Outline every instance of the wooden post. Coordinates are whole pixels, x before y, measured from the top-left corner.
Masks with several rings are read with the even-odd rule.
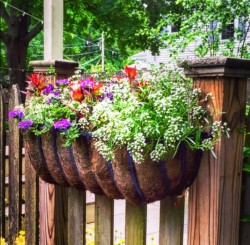
[[[86,210],[85,206],[86,202],[86,192],[81,192],[77,190],[74,188],[70,188],[68,192],[68,218],[69,216],[68,223],[68,243],[66,244],[85,244],[85,240],[86,220]]]
[[[10,244],[14,244],[15,239],[18,234],[21,227],[21,205],[22,205],[21,201],[22,197],[21,192],[22,162],[22,145],[20,132],[15,120],[16,119],[10,118],[9,121],[9,129],[10,138],[9,147],[10,151],[9,158],[9,169],[12,171],[9,171],[9,221],[10,233],[9,240]],[[9,104],[9,109],[12,110],[21,103],[21,98],[19,90],[18,85],[13,85],[10,95]]]
[[[184,198],[179,199],[177,205],[177,198],[173,196],[169,196],[160,202],[160,225],[159,240],[159,244],[166,245],[182,245],[183,243],[183,236],[184,216]]]
[[[145,205],[138,206],[134,206],[126,202],[126,221],[125,234],[125,238],[126,244],[146,245],[146,226],[147,210],[147,206]]]
[[[25,220],[26,238],[26,242],[28,242],[28,244],[39,244],[39,213],[38,198],[39,190],[38,179],[33,170],[30,161],[28,154],[25,154],[25,211]]]
[[[245,216],[250,214],[250,173],[246,172],[242,172],[242,186],[241,207],[241,219]],[[246,222],[241,222],[240,225],[240,244],[248,244],[250,240],[250,223]],[[247,85],[247,95],[248,105],[250,102],[250,81],[248,78]],[[246,125],[246,132],[250,132],[250,113],[249,113],[247,118]],[[248,133],[245,137],[245,146],[250,147],[250,136]],[[250,167],[250,156],[244,158],[244,163],[249,165]]]
[[[39,184],[39,197],[40,225],[39,224],[40,232],[40,245],[55,244],[67,244],[68,239],[68,220],[73,218],[68,216],[68,208],[72,209],[71,208],[72,204],[68,204],[68,188],[60,186],[56,186],[51,184],[46,183],[40,179]],[[63,60],[52,60],[46,61],[40,60],[42,61],[33,61],[29,63],[35,73],[44,73],[48,72],[50,68],[53,68],[58,77],[67,77],[74,74],[75,68],[79,66],[77,62]],[[77,195],[74,195],[72,200],[70,201],[83,208],[85,204],[82,198],[77,199]],[[79,222],[71,222],[70,228],[71,228],[77,231],[80,228],[76,226]],[[81,214],[84,210],[79,210],[79,217],[82,221]],[[35,174],[30,170],[27,174],[31,176]],[[29,232],[30,227],[26,227],[26,231]],[[83,232],[79,239],[83,240]],[[35,181],[32,187],[29,188],[35,188]],[[34,202],[34,210],[36,206]],[[27,240],[27,244],[33,244],[29,243]],[[75,228],[72,226],[75,225]]]
[[[95,244],[98,245],[113,245],[113,235],[114,215],[114,200],[111,199],[103,195],[104,196],[98,195],[96,195],[95,200]]]
[[[201,166],[197,179],[190,189],[189,210],[188,235],[188,245],[237,245],[239,237],[240,203],[242,166],[243,139],[244,135],[238,130],[244,128],[245,122],[246,84],[248,75],[250,77],[250,60],[237,59],[221,57],[214,57],[195,60],[191,60],[186,63],[186,74],[194,79],[194,87],[199,88],[204,92],[212,94],[212,103],[209,110],[213,111],[215,120],[221,120],[228,123],[231,130],[231,137],[222,136],[220,141],[215,147],[216,159],[209,152],[205,152],[202,159]]]
[[[45,182],[40,179],[39,180],[39,212],[40,217],[39,220],[40,225],[39,229],[40,239],[40,244],[43,245],[54,245],[55,243],[55,193],[55,189],[54,185],[45,184]],[[28,231],[26,226],[26,232]]]
[[[5,104],[4,93],[1,87],[0,88],[0,237],[5,237],[5,148],[6,144],[5,119],[6,115],[5,108]]]

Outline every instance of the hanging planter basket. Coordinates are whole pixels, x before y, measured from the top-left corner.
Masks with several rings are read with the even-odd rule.
[[[62,137],[58,137],[56,131],[52,131],[46,133],[41,136],[35,136],[34,134],[30,133],[24,135],[25,147],[31,163],[37,175],[46,182],[54,184],[58,184],[64,186],[71,186],[76,188],[79,190],[84,190],[86,189],[96,194],[103,194],[103,190],[97,182],[97,178],[92,169],[89,150],[89,143],[85,137],[81,137],[79,138],[68,147],[62,147],[64,141]]]
[[[163,161],[157,162],[153,162],[152,160],[148,159],[139,164],[135,163],[125,147],[120,149],[115,152],[115,157],[112,163],[114,178],[116,185],[126,200],[132,204],[138,205],[144,203],[150,203],[162,199],[168,195],[178,195],[182,194],[184,190],[192,184],[198,172],[201,160],[202,152],[200,151],[191,151],[187,149],[184,143],[181,143],[178,151],[174,158],[169,158]]]
[[[53,184],[58,183],[54,180],[49,171],[47,162],[44,155],[42,147],[41,138],[40,136],[36,137],[33,133],[28,132],[23,135],[24,137],[25,149],[33,168],[38,176],[44,181]]]
[[[125,147],[116,150],[113,162],[105,161],[95,148],[93,139],[90,144],[92,156],[91,160],[94,167],[94,171],[97,177],[98,182],[107,196],[116,199],[125,198],[130,204],[138,205],[153,202],[162,199],[168,195],[180,195],[188,187],[192,184],[198,172],[201,160],[202,152],[197,150],[195,151],[191,151],[187,149],[184,143],[181,143],[178,152],[174,158],[169,158],[165,161],[155,162],[149,159],[139,164],[135,163]]]
[[[138,205],[153,202],[162,199],[168,195],[179,195],[188,187],[192,184],[198,172],[201,160],[202,150],[191,151],[186,147],[184,143],[181,143],[178,151],[174,158],[169,158],[163,161],[157,162],[148,159],[139,164],[134,162],[126,147],[121,148],[116,150],[113,161],[106,161],[98,152],[95,146],[95,142],[92,138],[81,136],[67,148],[63,147],[63,138],[57,136],[55,131],[37,137],[30,133],[24,135],[26,150],[33,166],[38,176],[42,178],[45,182],[67,186],[72,186],[80,190],[86,189],[95,194],[104,194],[110,198],[115,199],[126,199],[130,204]]]

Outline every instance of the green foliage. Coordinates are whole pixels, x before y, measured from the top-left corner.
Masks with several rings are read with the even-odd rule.
[[[247,173],[250,173],[250,164],[243,164],[243,171]]]
[[[241,219],[241,221],[246,223],[250,223],[250,215],[244,215]]]
[[[248,57],[249,45],[246,41],[246,37],[249,32],[249,28],[248,24],[250,16],[250,5],[249,1],[243,0],[239,1],[223,0],[207,0],[203,1],[197,0],[179,0],[172,2],[171,9],[164,20],[164,17],[158,22],[159,26],[163,28],[164,26],[173,25],[179,29],[177,33],[164,32],[161,38],[166,42],[166,45],[174,46],[176,50],[180,52],[186,48],[191,43],[197,41],[200,43],[196,51],[199,56],[209,55],[212,56],[219,54],[229,56]],[[240,21],[242,26],[245,26],[245,31],[242,29],[234,27],[237,42],[232,39],[225,41],[220,38],[226,27],[236,18]]]
[[[250,155],[250,147],[249,146],[245,146],[243,150],[243,153],[244,157],[249,157]]]
[[[128,57],[141,50],[150,49],[154,54],[158,53],[161,47],[169,47],[174,57],[181,52],[191,43],[200,38],[200,44],[195,51],[198,56],[222,54],[223,55],[249,58],[249,44],[246,40],[246,35],[249,31],[248,25],[250,14],[250,3],[246,0],[235,1],[231,0],[207,0],[203,1],[199,0],[178,0],[174,1],[158,0],[139,0],[135,2],[134,0],[99,0],[89,1],[85,0],[83,1],[64,1],[64,7],[65,11],[64,20],[64,58],[74,60],[79,62],[81,68],[87,72],[100,70],[101,58],[100,39],[103,31],[105,35],[105,65],[106,71],[111,72],[119,70],[125,66],[123,65],[128,63]],[[29,1],[24,4],[21,0],[6,1],[39,19],[43,19],[43,1]],[[43,33],[40,33],[37,37],[32,40],[29,47],[28,52],[27,65],[30,60],[36,60],[43,59]],[[228,25],[234,19],[240,19],[241,23],[247,27],[245,33],[239,28],[235,28],[235,34],[238,44],[235,44],[234,40],[221,41],[220,37],[224,27]],[[1,74],[8,74],[4,46],[0,40],[1,50],[0,54],[1,68]],[[173,25],[178,29],[178,33],[171,33],[163,30],[165,26]],[[23,14],[7,5],[7,11],[12,14],[19,16]],[[3,18],[0,18],[0,31],[7,31],[7,26]],[[34,27],[39,20],[31,18],[30,28]],[[214,21],[218,22],[216,28],[210,29],[211,25]]]

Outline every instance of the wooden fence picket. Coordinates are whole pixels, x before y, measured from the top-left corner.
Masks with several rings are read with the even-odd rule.
[[[125,238],[126,244],[130,244],[145,245],[146,243],[146,230],[147,210],[147,205],[135,206],[126,202],[126,221],[125,234]]]
[[[5,124],[5,101],[4,92],[0,86],[0,237],[3,237],[5,234],[5,153],[6,137],[5,128],[4,130]]]
[[[22,181],[21,182],[22,174],[22,140],[19,129],[17,125],[16,120],[10,117],[9,122],[9,139],[10,137],[9,146],[10,151],[9,160],[9,192],[9,222],[10,236],[9,240],[10,244],[14,244],[15,239],[21,228],[21,219],[22,197],[21,193],[22,189],[21,187]],[[21,99],[19,89],[17,85],[14,85],[11,91],[9,101],[9,109],[12,110],[21,103]]]
[[[180,199],[176,205],[176,197],[171,196],[164,199],[160,202],[160,218],[159,239],[159,244],[172,245],[179,245],[183,244],[183,238],[184,216],[184,198]]]
[[[95,202],[95,244],[98,245],[113,245],[113,236],[114,216],[114,201],[105,196],[100,195],[96,195]]]
[[[73,188],[69,188],[68,193],[68,244],[85,244],[85,240],[86,220],[86,192],[84,191],[79,191]]]
[[[35,173],[32,167],[30,162],[29,155],[25,153],[25,215],[26,213],[25,220],[25,228],[26,240],[27,244],[38,244],[39,238],[39,206],[39,194],[38,196],[39,191],[38,178]]]

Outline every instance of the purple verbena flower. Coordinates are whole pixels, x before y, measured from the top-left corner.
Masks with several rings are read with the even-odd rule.
[[[70,127],[72,126],[72,125],[69,120],[65,119],[62,119],[54,123],[54,128],[60,130],[66,130]]]
[[[16,118],[20,119],[24,117],[24,113],[20,110],[18,109],[17,109],[10,111],[8,114],[8,115],[11,119],[12,116],[12,118]]]
[[[55,97],[59,97],[61,95],[60,92],[61,91],[56,90],[58,91],[54,91],[53,94]]]
[[[90,80],[92,79],[88,79],[86,80],[82,80],[81,82],[81,86],[83,90],[90,90],[94,88],[94,83],[95,85],[94,81]]]
[[[60,86],[60,85],[64,86],[62,85],[69,85],[69,83],[70,83],[68,79],[60,79],[56,81],[56,84]]]
[[[48,98],[47,104],[50,105],[52,103],[52,99],[50,98]]]
[[[29,127],[33,125],[33,121],[29,120],[25,120],[18,123],[18,128],[22,129],[26,130],[25,131],[29,129]]]
[[[43,95],[44,93],[45,95],[50,93],[54,90],[54,86],[52,84],[48,84],[43,91]]]
[[[114,93],[110,92],[106,94],[106,97],[112,101],[113,99],[113,94]]]

